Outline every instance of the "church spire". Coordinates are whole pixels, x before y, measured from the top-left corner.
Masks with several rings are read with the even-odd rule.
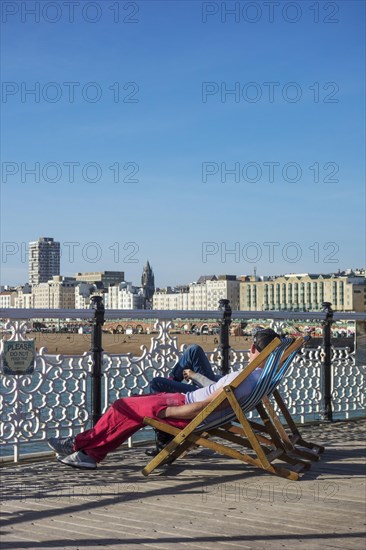
[[[147,260],[146,264],[143,269],[141,280],[141,284],[143,289],[145,300],[151,300],[155,291],[154,273],[152,269],[148,260]]]

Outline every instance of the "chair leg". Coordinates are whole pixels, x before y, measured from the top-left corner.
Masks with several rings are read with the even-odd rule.
[[[302,461],[304,465],[308,464],[300,459],[305,459],[305,461],[315,461],[319,460],[319,455],[315,452],[309,451],[295,447],[295,440],[297,436],[290,437],[282,425],[275,410],[270,401],[268,397],[262,399],[265,409],[265,411],[262,407],[261,412],[257,406],[258,413],[259,411],[263,421],[263,414],[267,414],[275,429],[278,433],[282,443],[287,453],[290,453],[298,457],[301,463]]]
[[[212,448],[211,443],[207,444],[205,442],[208,435],[207,433],[197,434],[192,433],[188,434],[182,434],[182,431],[177,428],[150,418],[145,418],[143,422],[157,429],[175,436],[173,440],[166,445],[145,467],[142,472],[147,477],[153,470],[162,465],[173,463],[178,458],[186,455],[192,447],[199,445],[210,448]]]
[[[307,441],[301,435],[287,407],[278,390],[275,390],[273,393],[274,398],[290,430],[291,434],[289,438],[293,446],[297,445],[295,448],[297,452],[307,453],[309,460],[318,460],[320,454],[324,452],[325,447],[319,444]],[[307,451],[302,450],[297,448],[297,446],[301,446],[307,448],[305,449],[310,449],[310,453]],[[314,458],[309,458],[312,456]]]
[[[179,435],[181,431],[179,429],[154,419],[145,418],[145,423],[151,426],[164,432],[164,433],[168,433],[174,436],[174,439],[167,444],[145,467],[142,472],[146,477],[150,473],[156,468],[163,463],[168,461],[170,454],[174,452],[178,453],[178,449],[182,441],[179,440]]]
[[[225,390],[229,401],[249,441],[251,446],[259,460],[261,468],[271,473],[279,475],[288,479],[297,480],[299,476],[298,473],[276,465],[271,463],[273,459],[280,458],[283,453],[283,448],[276,448],[274,451],[268,452],[268,450],[262,447],[251,427],[249,422],[246,418],[233,392],[229,386]]]
[[[274,410],[269,402],[268,398],[264,398],[263,402],[266,406],[259,404],[257,408],[262,420],[273,440],[276,448],[282,449],[283,453],[279,459],[282,460],[297,467],[298,471],[310,469],[310,463],[305,460],[301,460],[304,456],[299,457],[295,452],[295,456],[291,456],[294,452],[295,449],[287,435]]]
[[[162,463],[162,465],[168,464],[172,464],[176,460],[179,458],[184,458],[195,446],[195,444],[190,441],[185,441],[179,446],[178,446],[176,450],[172,452],[165,462]]]

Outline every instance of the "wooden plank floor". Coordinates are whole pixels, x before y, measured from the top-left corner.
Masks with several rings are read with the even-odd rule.
[[[365,464],[364,459],[365,421],[337,423],[311,427],[302,430],[307,437],[325,444],[327,449],[321,460],[296,483],[266,474],[232,460],[223,458],[208,451],[196,451],[168,468],[145,479],[140,472],[146,462],[143,448],[123,450],[109,456],[97,471],[89,472],[72,469],[53,461],[5,466],[1,468],[2,493],[1,516],[2,521],[1,550],[18,549],[62,549],[73,550],[134,548],[167,549],[292,549],[365,549]]]

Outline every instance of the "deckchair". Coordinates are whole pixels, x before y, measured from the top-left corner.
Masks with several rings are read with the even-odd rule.
[[[143,474],[148,475],[162,463],[176,459],[193,444],[202,446],[260,468],[274,474],[293,480],[298,479],[300,471],[306,468],[309,464],[299,459],[294,459],[288,454],[275,430],[269,430],[270,439],[260,434],[257,437],[245,414],[258,405],[273,387],[279,367],[285,362],[291,361],[303,342],[301,338],[294,342],[290,339],[281,340],[276,338],[228,385],[224,387],[218,396],[182,430],[174,427],[162,421],[145,417],[144,423],[174,436],[173,440],[143,469]],[[261,376],[249,397],[239,403],[234,394],[235,389],[264,361],[266,361]],[[209,439],[210,436],[219,437],[227,442],[247,447],[253,451],[254,456]],[[292,465],[292,470],[273,464],[274,459],[280,459]],[[231,423],[233,420],[239,423],[240,434],[236,433]],[[273,422],[268,418],[268,423]],[[225,405],[224,411],[221,409]]]
[[[255,394],[251,396],[251,400],[247,401],[245,407],[248,411],[255,405],[263,424],[250,420],[249,422],[259,442],[271,448],[276,449],[279,454],[277,458],[296,467],[298,471],[309,469],[310,465],[308,461],[319,460],[319,452],[325,449],[319,445],[305,441],[300,435],[284,402],[281,403],[283,409],[292,422],[291,426],[296,429],[296,439],[295,436],[295,430],[289,437],[275,410],[269,400],[268,396],[271,395],[282,380],[294,358],[303,344],[310,337],[300,337],[290,345],[284,353],[272,377],[270,377],[266,386],[265,392],[259,404]],[[242,427],[236,423],[231,423],[224,426],[220,426],[219,431],[211,428],[210,435],[218,435],[227,439],[235,443],[241,443],[245,446],[249,446]],[[229,437],[229,433],[238,435],[242,438],[240,441]],[[303,450],[302,446],[307,446],[311,451]]]
[[[271,382],[267,388],[267,395],[263,397],[261,402],[255,405],[263,424],[253,421],[249,421],[251,426],[255,432],[258,439],[264,444],[278,448],[282,448],[284,452],[281,459],[290,464],[296,465],[299,468],[308,469],[309,466],[307,461],[316,461],[320,459],[320,454],[324,452],[324,446],[317,443],[305,440],[300,433],[279,391],[277,387],[284,377],[294,357],[305,342],[311,339],[308,335],[297,339],[288,349],[281,360],[276,372]],[[222,434],[224,429],[237,435],[244,436],[242,428],[236,424],[230,424],[220,428]],[[287,431],[281,422],[274,408],[269,399],[269,396],[273,396],[285,420]],[[169,462],[174,461],[171,458]],[[192,443],[191,447],[195,447]]]
[[[279,384],[285,375],[292,361],[292,360],[283,361],[272,381],[267,395],[262,398],[262,402],[257,405],[256,408],[262,420],[263,424],[259,424],[254,421],[249,421],[252,427],[257,433],[264,432],[272,436],[278,445],[277,437],[279,437],[283,446],[287,453],[291,453],[306,460],[315,461],[319,460],[320,454],[324,452],[324,446],[317,443],[305,440],[300,433],[278,389]],[[287,430],[283,426],[270,400],[270,396],[274,398],[280,411],[284,418]],[[303,339],[304,343],[311,339],[306,335]]]
[[[284,353],[279,365],[271,381],[267,387],[266,395],[263,396],[261,401],[255,407],[263,424],[250,420],[250,424],[260,442],[270,447],[284,450],[280,459],[297,467],[298,471],[309,469],[310,465],[308,461],[314,461],[319,460],[319,454],[324,451],[324,447],[316,443],[307,441],[302,437],[295,424],[284,402],[276,388],[280,383],[285,375],[294,357],[298,352],[304,343],[310,339],[309,335],[295,340]],[[291,434],[287,433],[269,399],[269,395],[275,395],[278,406],[284,417]],[[220,428],[222,434],[223,428],[227,431],[241,436],[245,435],[242,428],[236,424],[232,424]],[[210,433],[214,433],[213,429]]]

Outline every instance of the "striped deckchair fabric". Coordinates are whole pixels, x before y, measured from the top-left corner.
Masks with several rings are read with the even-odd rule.
[[[181,456],[193,445],[206,447],[230,457],[238,459],[250,465],[258,467],[270,473],[294,480],[299,479],[299,472],[310,467],[310,463],[290,454],[276,428],[276,424],[261,404],[278,385],[294,357],[305,341],[303,337],[295,339],[275,339],[244,369],[228,385],[223,387],[218,396],[183,429],[181,430],[156,419],[145,418],[144,423],[174,436],[173,440],[155,457],[147,465],[143,470],[143,475],[148,475],[161,464],[172,461]],[[265,360],[263,371],[250,396],[240,401],[236,399],[235,390],[256,368],[262,365]],[[263,425],[258,424],[259,428],[253,428],[246,416],[248,412],[258,407],[263,421]],[[276,458],[290,465],[291,469],[273,463]],[[238,450],[236,446],[249,448],[251,454]],[[217,438],[223,439],[225,444],[216,442]],[[224,402],[227,406],[222,410]],[[216,441],[211,440],[212,435]]]
[[[279,364],[282,356],[285,351],[294,340],[286,338],[282,342],[268,358],[262,370],[260,377],[257,382],[250,395],[238,401],[243,411],[246,413],[254,409],[266,395],[276,387],[275,378],[278,378]],[[226,422],[232,422],[236,417],[232,408],[228,408],[209,415],[201,425],[197,427],[197,431],[208,430]],[[233,388],[237,388],[242,381],[242,377],[237,381],[238,376],[245,371],[240,371],[235,379],[229,384]],[[285,362],[288,363],[289,359],[288,357]],[[282,371],[284,365],[281,368]]]

